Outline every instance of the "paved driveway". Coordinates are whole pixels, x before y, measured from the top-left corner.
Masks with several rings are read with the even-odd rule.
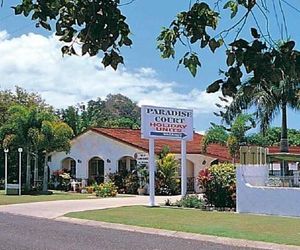
[[[51,201],[31,203],[16,204],[10,205],[6,205],[0,206],[0,212],[4,212],[21,215],[31,216],[50,219],[59,217],[67,213],[72,212],[82,211],[89,210],[110,208],[123,206],[138,205],[149,205],[149,196],[131,196],[129,197],[111,198],[95,199],[81,200]],[[156,203],[163,203],[167,199],[171,199],[175,201],[176,199],[180,199],[180,196],[174,196],[170,197],[162,196],[156,196]]]

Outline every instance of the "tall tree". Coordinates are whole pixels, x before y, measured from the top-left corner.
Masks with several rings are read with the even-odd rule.
[[[28,190],[30,189],[31,161],[31,154],[34,150],[34,146],[37,132],[39,126],[38,113],[36,107],[32,107],[28,108],[20,105],[16,105],[11,107],[8,111],[9,116],[6,122],[0,129],[0,133],[4,148],[15,147],[23,147],[26,154],[26,189]]]
[[[68,150],[69,141],[73,134],[72,130],[69,126],[62,122],[58,121],[58,118],[52,113],[46,110],[42,110],[37,106],[28,107],[20,105],[15,105],[10,108],[8,112],[9,114],[8,118],[5,124],[0,127],[0,141],[2,141],[3,147],[14,149],[20,147],[24,148],[26,155],[26,189],[29,190],[31,186],[30,184],[31,168],[31,156],[34,154],[36,158],[39,152],[44,151],[49,152],[49,150]],[[52,137],[47,136],[46,124],[51,124]]]
[[[76,135],[82,132],[81,119],[79,111],[77,107],[73,106],[70,106],[65,109],[62,109],[58,111],[59,115],[64,122],[68,124]]]
[[[0,126],[4,124],[7,120],[9,115],[8,112],[11,106],[16,105],[21,105],[27,107],[37,106],[42,109],[52,110],[52,107],[46,104],[42,98],[37,93],[29,92],[28,92],[24,89],[20,87],[16,86],[14,92],[10,90],[0,90]]]
[[[103,127],[130,128],[140,128],[140,109],[137,104],[127,97],[120,94],[114,95],[110,94],[103,100],[100,98],[93,100],[88,101],[87,106],[83,105],[71,106],[66,109],[63,109],[58,112],[61,119],[69,125],[73,130],[76,135],[81,132],[90,127],[96,127],[94,126]]]
[[[70,149],[70,141],[73,136],[73,132],[71,128],[65,123],[60,121],[48,121],[44,120],[42,124],[39,143],[40,149],[42,149],[44,153],[44,168],[43,191],[47,192],[48,188],[48,176],[49,172],[48,167],[48,161],[49,153],[56,151],[63,151],[68,152]]]
[[[252,35],[254,40],[251,42],[241,39],[232,43],[227,55],[227,64],[229,68],[224,74],[226,78],[217,80],[207,88],[207,92],[214,92],[221,88],[222,92],[224,96],[231,96],[233,100],[230,105],[226,105],[225,112],[220,112],[220,114],[227,122],[231,120],[239,114],[254,107],[255,109],[256,118],[260,123],[263,133],[280,109],[282,122],[281,131],[280,152],[289,152],[288,141],[287,108],[300,109],[300,100],[299,96],[300,92],[300,52],[294,49],[295,45],[294,41],[283,42],[277,48],[269,47],[259,39],[261,37],[256,30],[252,29]],[[242,81],[243,74],[243,69],[250,80]],[[282,174],[286,174],[287,166],[285,163],[282,169]]]

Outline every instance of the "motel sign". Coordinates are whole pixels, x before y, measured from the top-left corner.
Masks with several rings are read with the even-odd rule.
[[[193,111],[186,109],[180,109],[160,107],[148,106],[142,106],[141,114],[142,116],[142,132],[142,138],[146,139],[155,138],[160,139],[183,140],[188,141],[192,140],[193,136]]]
[[[155,206],[155,139],[180,140],[181,142],[181,195],[186,196],[187,186],[186,159],[186,142],[193,140],[193,111],[188,109],[178,109],[165,107],[145,106],[141,106],[141,138],[149,140],[149,196],[149,206]]]

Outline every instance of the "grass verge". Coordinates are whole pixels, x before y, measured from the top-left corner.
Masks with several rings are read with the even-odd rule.
[[[91,199],[96,198],[94,194],[88,194],[70,193],[58,191],[54,191],[53,194],[45,195],[24,195],[20,196],[10,195],[5,195],[4,191],[2,189],[0,192],[0,205],[18,204],[21,203],[38,202],[45,201],[66,200],[88,199]]]
[[[264,216],[232,213],[228,212],[208,212],[204,211],[166,208],[153,208],[141,206],[133,206],[129,207],[124,207],[102,210],[98,210],[70,213],[65,216],[76,218],[100,221],[146,227],[163,229],[186,232],[235,238],[260,241],[294,245],[300,246],[300,218],[293,218],[270,216]]]

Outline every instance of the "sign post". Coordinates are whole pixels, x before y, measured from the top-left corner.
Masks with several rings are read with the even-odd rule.
[[[8,154],[9,150],[8,149],[4,149],[5,157],[5,193],[7,196],[7,190],[8,178],[7,180],[8,176]]]
[[[22,148],[18,148],[19,156],[19,195],[21,195],[21,188],[22,186],[21,181],[22,165],[22,154],[23,150]]]
[[[165,107],[145,106],[141,106],[141,119],[142,123],[141,130],[141,135],[143,139],[149,139],[149,172],[150,206],[155,206],[155,180],[154,182],[155,175],[155,139],[177,140],[181,140],[181,194],[186,196],[187,186],[186,159],[186,141],[191,141],[193,138],[193,111],[188,109],[178,109]]]
[[[186,194],[187,190],[187,178],[186,161],[186,141],[182,140],[181,143],[181,194],[183,198]]]
[[[150,206],[155,206],[155,147],[154,140],[155,139],[151,138],[149,140],[149,186],[150,192],[149,190],[150,200]]]

